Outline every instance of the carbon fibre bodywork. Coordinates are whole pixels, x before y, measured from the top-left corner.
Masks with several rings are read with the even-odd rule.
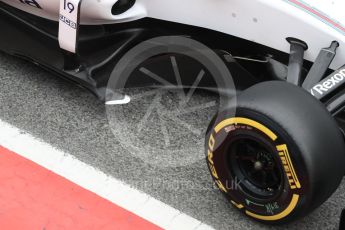
[[[288,62],[288,55],[279,51],[238,38],[221,33],[201,28],[152,19],[143,19],[126,23],[106,25],[85,25],[80,27],[79,42],[79,50],[78,55],[72,55],[60,49],[58,41],[58,22],[47,20],[24,12],[0,2],[0,26],[2,30],[2,36],[0,36],[0,50],[27,60],[36,64],[89,90],[103,101],[105,97],[105,90],[111,73],[118,60],[130,49],[144,40],[159,36],[180,35],[194,38],[208,46],[218,53],[227,64],[237,86],[239,90],[255,83],[266,76],[254,76],[246,70],[235,60],[224,57],[230,49],[233,55],[243,56],[260,54],[267,57],[271,57],[284,63]],[[278,62],[268,61],[259,67],[266,73],[261,75],[278,75],[268,68]],[[132,81],[130,86],[145,86],[139,81]],[[250,63],[247,69],[256,71],[258,67]],[[205,87],[212,87],[212,82],[205,81]],[[283,78],[286,73],[279,73]]]

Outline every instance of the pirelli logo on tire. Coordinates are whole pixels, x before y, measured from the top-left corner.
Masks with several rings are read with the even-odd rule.
[[[291,160],[286,144],[282,144],[284,145],[278,145],[277,148],[282,164],[287,176],[289,184],[291,189],[297,189],[301,188],[301,185],[299,181],[296,173]]]
[[[227,189],[226,188],[220,180],[215,167],[214,165],[213,158],[213,153],[215,144],[215,140],[213,136],[214,135],[211,135],[208,144],[208,154],[207,158],[209,167],[212,175],[214,178],[216,185],[218,186],[220,190],[226,193],[228,193]]]

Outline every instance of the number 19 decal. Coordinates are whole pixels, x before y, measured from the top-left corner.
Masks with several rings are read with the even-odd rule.
[[[82,0],[60,0],[59,23],[59,33],[58,37],[60,48],[61,48],[72,53],[77,53],[78,36],[78,32],[80,15],[80,9]]]
[[[74,4],[66,0],[64,0],[64,10],[68,10],[70,12],[68,13],[72,13],[75,9],[75,6],[73,5]]]

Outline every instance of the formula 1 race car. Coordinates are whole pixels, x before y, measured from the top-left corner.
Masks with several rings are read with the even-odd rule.
[[[345,90],[342,86],[345,81],[345,21],[343,14],[344,1],[288,0],[118,0],[0,0],[0,50],[32,62],[89,90],[108,105],[124,105],[134,99],[122,89],[163,86],[168,88],[174,86],[190,90],[181,96],[187,101],[196,89],[206,90],[219,95],[219,109],[204,132],[207,164],[215,183],[231,204],[249,217],[268,224],[287,223],[307,214],[327,200],[338,187],[345,173],[345,113]],[[195,72],[191,66],[203,66],[201,72]],[[164,139],[166,145],[171,145],[170,139]],[[164,60],[169,60],[170,66],[163,64]],[[229,188],[234,182],[239,187]],[[166,73],[172,65],[172,74]],[[143,77],[138,73],[145,74],[148,78]],[[182,125],[191,128],[187,123]]]

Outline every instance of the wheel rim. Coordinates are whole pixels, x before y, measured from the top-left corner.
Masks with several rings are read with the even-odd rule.
[[[251,136],[244,135],[234,138],[230,143],[228,149],[228,166],[233,178],[239,181],[240,189],[250,197],[255,199],[264,200],[269,200],[273,199],[279,195],[283,187],[283,174],[281,169],[281,165],[277,158],[277,151],[265,141],[260,138]]]

